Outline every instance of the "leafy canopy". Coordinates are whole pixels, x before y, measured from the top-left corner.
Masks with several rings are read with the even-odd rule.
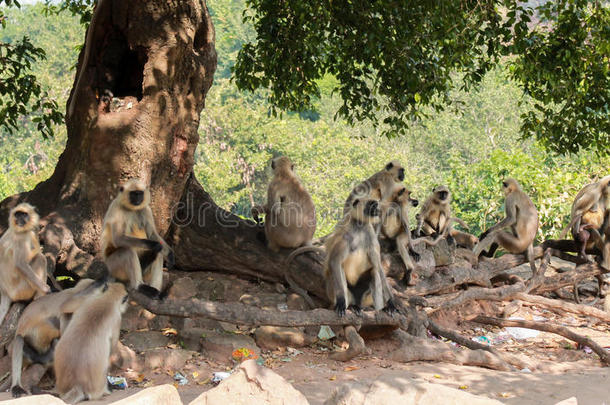
[[[248,10],[243,18],[256,29],[256,39],[244,45],[239,53],[234,70],[238,88],[252,91],[268,87],[274,115],[279,110],[305,111],[313,108],[313,100],[321,96],[318,81],[329,73],[338,80],[335,90],[344,101],[336,113],[351,123],[368,119],[375,125],[383,124],[386,134],[404,133],[409,124],[424,117],[424,105],[440,110],[452,101],[449,96],[457,72],[462,76],[461,87],[466,90],[479,83],[484,75],[504,58],[511,61],[513,78],[520,83],[525,94],[534,98],[536,110],[523,115],[522,136],[534,136],[551,150],[562,153],[576,152],[581,148],[593,147],[605,155],[610,145],[610,63],[610,5],[602,1],[566,0],[523,3],[512,0],[419,0],[406,2],[393,0],[247,0]]]

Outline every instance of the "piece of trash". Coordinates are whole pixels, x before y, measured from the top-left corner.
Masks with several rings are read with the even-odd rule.
[[[188,384],[188,380],[184,375],[179,372],[176,372],[173,377],[174,380],[178,382],[179,385],[184,385]]]
[[[443,378],[442,376],[438,374],[434,374],[433,377],[439,379]]]
[[[211,380],[212,383],[219,383],[230,376],[232,374],[229,372],[213,372],[213,376]]]
[[[490,346],[491,345],[491,341],[488,337],[484,336],[476,336],[478,337],[473,337],[472,340],[476,342]]]
[[[531,370],[528,368],[524,368],[519,371],[526,373],[531,373]]]
[[[335,334],[330,327],[326,325],[322,325],[318,334],[318,338],[321,340],[329,340],[335,337],[336,336]]]
[[[585,346],[584,345],[583,350],[586,354],[591,354],[593,352],[591,348],[587,346]]]
[[[304,353],[304,352],[297,349],[291,347],[287,347],[287,349],[288,353],[292,356],[297,356]]]
[[[250,359],[257,359],[258,357],[255,352],[247,348],[240,348],[233,351],[232,356],[235,361],[237,361],[241,362]]]
[[[459,386],[459,389],[463,390],[467,390],[468,388],[468,386],[466,385],[463,385]]]
[[[348,372],[351,371],[357,370],[361,368],[357,366],[348,366],[344,368],[344,371]]]
[[[200,374],[196,371],[195,371],[191,373],[193,378],[194,378],[196,379],[199,375]]]
[[[107,380],[110,385],[115,389],[119,389],[123,390],[127,388],[128,388],[127,380],[123,377],[119,377],[107,376]]]
[[[288,307],[286,303],[281,303],[277,304],[277,306],[278,310],[283,311],[287,311],[288,309]]]
[[[498,396],[502,398],[509,398],[513,395],[507,392],[501,392],[497,394],[499,395]]]
[[[335,381],[337,377],[335,376],[337,375],[334,375],[328,378],[330,379],[328,380]]]
[[[133,102],[129,102],[126,107],[126,109],[131,109],[133,106]]]
[[[292,360],[291,358],[287,357],[283,358],[280,360],[283,362],[291,362]]]
[[[523,340],[536,337],[540,334],[540,331],[536,330],[518,327],[505,327],[506,331],[515,339],[519,340]],[[510,317],[509,320],[523,320],[523,318],[517,317]]]

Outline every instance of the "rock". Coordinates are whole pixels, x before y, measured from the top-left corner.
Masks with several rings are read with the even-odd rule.
[[[202,346],[208,357],[219,362],[227,362],[232,359],[232,354],[234,350],[241,348],[247,348],[259,355],[260,355],[260,350],[251,337],[245,335],[231,334],[219,332],[210,332],[202,339]]]
[[[164,336],[162,332],[156,331],[136,331],[127,333],[122,340],[124,344],[129,346],[135,350],[136,352],[140,352],[160,347],[164,347],[168,342],[168,338]]]
[[[198,291],[197,285],[191,277],[183,277],[175,280],[168,293],[168,297],[175,299],[189,299],[194,297],[197,295]]]
[[[455,247],[447,243],[446,239],[441,239],[437,245],[427,248],[432,251],[436,267],[443,266],[447,266],[453,264],[455,255],[454,256]]]
[[[44,395],[38,395],[28,396],[16,399],[13,399],[5,401],[0,401],[0,405],[67,405],[64,401],[51,395],[46,394]]]
[[[267,368],[257,365],[254,360],[248,360],[243,362],[231,376],[223,381],[216,387],[202,394],[188,405],[212,405],[221,404],[242,405],[309,405],[308,401],[302,393],[298,391],[282,377]]]
[[[239,300],[243,304],[251,306],[256,306],[263,309],[268,309],[277,310],[280,305],[286,304],[286,294],[270,293],[257,293],[256,295],[246,294],[242,295]]]
[[[372,382],[349,382],[337,388],[323,405],[374,405],[397,404],[424,405],[503,405],[499,401],[471,394],[464,391],[437,384],[432,384],[407,378],[382,377]]]
[[[181,330],[185,330],[189,329],[198,328],[209,330],[221,329],[220,322],[215,320],[201,317],[203,318],[182,318],[174,319],[172,322],[177,329]]]
[[[212,279],[198,284],[198,290],[197,297],[205,300],[216,301],[224,301],[226,297],[225,298],[225,293],[226,289],[224,283],[219,280]]]
[[[207,329],[199,328],[187,328],[180,331],[179,335],[184,348],[195,351],[199,352],[201,349],[201,342],[204,336],[211,332]]]
[[[578,402],[576,397],[572,397],[567,399],[566,399],[555,404],[556,405],[578,405]]]
[[[172,372],[183,368],[188,360],[193,356],[193,352],[180,349],[158,348],[157,349],[149,350],[144,353],[144,364],[147,369],[153,369],[160,368]]]
[[[133,395],[118,401],[111,403],[111,405],[183,405],[178,392],[175,387],[168,384],[166,384],[145,389]]]
[[[121,329],[122,330],[130,332],[145,329],[160,330],[169,325],[170,321],[170,317],[166,316],[158,316],[144,309],[132,302],[128,307],[126,311],[122,316]]]
[[[256,329],[255,334],[256,343],[260,347],[268,349],[274,349],[287,346],[294,347],[302,347],[313,343],[313,339],[309,336],[305,335],[303,331],[297,328],[268,326],[262,326]]]
[[[110,357],[110,362],[113,366],[124,369],[141,370],[141,364],[134,350],[126,346],[119,341],[116,349]]]
[[[287,296],[286,301],[287,306],[289,310],[293,310],[304,311],[309,310],[309,307],[304,298],[298,294],[294,293],[292,293]]]

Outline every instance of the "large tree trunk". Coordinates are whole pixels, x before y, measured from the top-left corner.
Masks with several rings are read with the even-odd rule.
[[[102,268],[97,259],[103,216],[121,181],[138,176],[150,184],[153,210],[158,229],[176,249],[177,267],[187,270],[207,269],[225,271],[276,281],[284,281],[283,255],[270,252],[257,237],[261,229],[219,208],[193,176],[194,152],[198,142],[198,125],[206,94],[211,85],[216,65],[213,26],[204,0],[151,0],[147,1],[99,0],[81,52],[73,88],[66,107],[67,145],[52,176],[33,190],[4,200],[0,206],[0,222],[5,229],[8,210],[20,201],[28,201],[37,207],[42,217],[40,235],[50,272],[73,272],[79,275],[95,275]],[[316,295],[323,295],[320,280],[321,271],[318,262],[305,263],[301,260],[290,268],[296,282]],[[115,96],[110,106],[106,105],[102,97],[107,89]]]
[[[116,193],[119,183],[131,177],[140,177],[150,184],[153,210],[160,234],[166,234],[170,227],[174,208],[183,195],[192,173],[194,152],[198,141],[198,125],[206,94],[212,83],[216,62],[213,26],[204,0],[155,0],[147,1],[99,0],[81,52],[73,88],[66,107],[67,143],[52,176],[33,190],[2,201],[2,223],[5,228],[8,209],[24,199],[36,206],[42,217],[41,239],[52,268],[57,265],[82,274],[98,251],[102,219],[109,203]],[[115,96],[109,107],[101,97],[107,89]]]

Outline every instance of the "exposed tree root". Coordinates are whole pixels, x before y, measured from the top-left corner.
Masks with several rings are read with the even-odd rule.
[[[480,315],[470,320],[473,322],[504,327],[519,327],[538,330],[558,334],[583,346],[588,346],[598,355],[605,366],[610,366],[610,353],[589,338],[578,334],[565,327],[548,323],[523,320],[516,320],[502,319],[484,316]]]
[[[368,354],[369,350],[366,348],[364,340],[359,334],[354,326],[349,325],[344,328],[345,337],[348,342],[349,346],[348,350],[335,352],[330,355],[330,359],[344,362],[349,361],[358,356],[362,354]]]
[[[339,317],[334,311],[319,308],[309,311],[282,311],[266,310],[256,307],[248,306],[237,302],[225,303],[215,302],[196,299],[182,300],[167,299],[162,301],[151,299],[136,291],[130,291],[131,298],[148,310],[156,314],[180,317],[204,317],[230,323],[255,326],[262,325],[291,327],[329,325],[337,326],[362,325],[385,325],[398,326],[406,330],[411,320],[409,314],[404,315],[400,314],[391,316],[382,311],[363,311],[360,317],[349,310],[344,317]]]
[[[513,355],[506,353],[502,353],[490,346],[474,341],[469,338],[463,336],[454,331],[446,329],[434,322],[430,320],[427,328],[433,333],[439,336],[443,337],[468,348],[472,350],[481,350],[486,351],[501,359],[503,361],[514,366],[520,370],[526,368],[533,370],[537,368],[537,365],[532,361],[525,361]]]
[[[11,307],[5,318],[4,322],[0,326],[0,358],[3,353],[5,348],[12,340],[14,336],[17,324],[22,313],[25,307],[24,303],[14,303]]]
[[[416,361],[432,361],[436,362],[440,361],[454,364],[479,366],[502,371],[511,371],[515,369],[508,363],[494,354],[484,350],[474,350],[466,349],[462,351],[458,351],[453,349],[447,344],[441,341],[425,338],[416,337],[408,334],[400,330],[396,330],[395,335],[401,342],[401,347],[389,355],[392,360],[406,363]]]
[[[536,295],[532,295],[524,293],[516,293],[513,298],[524,302],[558,310],[565,312],[568,312],[580,315],[593,317],[610,323],[610,313],[598,309],[588,305],[580,305],[556,299],[551,299]]]

